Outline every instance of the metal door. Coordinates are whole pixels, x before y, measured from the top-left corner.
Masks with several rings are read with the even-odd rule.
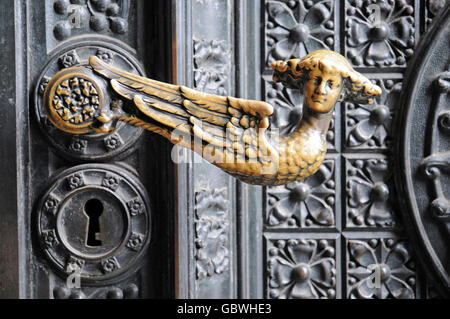
[[[436,269],[424,268],[426,264],[439,265],[421,245],[424,233],[413,227],[415,215],[407,208],[412,202],[405,175],[417,176],[402,167],[404,130],[408,97],[424,80],[404,77],[408,66],[428,63],[413,55],[427,55],[429,43],[440,43],[445,36],[436,31],[430,35],[429,27],[445,9],[446,1],[404,0],[400,1],[356,0],[198,0],[149,1],[131,0],[15,0],[0,2],[1,67],[4,75],[1,79],[0,145],[1,169],[0,278],[0,296],[16,298],[434,298],[448,294],[448,288]],[[134,72],[167,82],[182,84],[210,93],[264,100],[275,106],[274,121],[280,129],[289,130],[302,114],[302,100],[299,92],[282,88],[271,80],[270,63],[274,60],[301,57],[314,50],[326,48],[341,53],[361,72],[383,88],[383,95],[370,107],[347,103],[337,105],[331,128],[327,135],[329,152],[317,175],[287,186],[261,187],[241,183],[188,151],[174,154],[171,145],[157,135],[130,130],[126,125],[118,134],[85,138],[67,136],[51,130],[37,111],[42,92],[53,73],[86,60],[86,55],[93,54]],[[56,206],[72,211],[84,209],[83,235],[94,229],[89,250],[78,247],[73,234],[81,222],[70,225],[71,219],[51,215]],[[103,211],[114,211],[115,200],[123,215],[111,215],[116,222],[95,227],[89,213],[90,207],[101,207],[92,199],[100,199]],[[138,225],[114,242],[114,231],[124,222]],[[81,274],[80,286],[73,286],[77,281],[66,281],[82,265],[91,272]],[[446,142],[430,142],[439,146],[426,151],[424,157],[445,151]],[[424,188],[421,198],[437,199],[434,188],[419,183]],[[131,197],[117,199],[122,186],[134,191]],[[419,151],[427,147],[423,138],[414,144]],[[424,96],[433,97],[442,94],[425,90]],[[448,130],[447,118],[442,117],[443,131]],[[443,72],[444,92],[449,78]],[[445,246],[448,239],[438,240],[438,245]],[[426,102],[415,110],[427,109]],[[430,40],[420,42],[425,33]]]

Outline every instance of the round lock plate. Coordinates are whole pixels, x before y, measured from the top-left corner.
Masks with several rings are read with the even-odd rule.
[[[69,41],[64,45],[56,50],[42,70],[36,84],[34,95],[36,116],[42,132],[53,147],[66,158],[85,161],[105,161],[112,158],[117,159],[119,155],[126,156],[135,146],[144,129],[119,122],[113,132],[107,134],[101,133],[93,133],[78,135],[66,133],[54,126],[48,116],[60,118],[77,129],[91,124],[92,118],[87,111],[91,105],[93,113],[97,107],[102,105],[104,97],[99,93],[101,89],[81,72],[77,75],[69,71],[66,79],[54,87],[55,92],[51,93],[54,112],[46,114],[43,101],[46,89],[52,77],[56,74],[72,67],[88,65],[89,57],[95,55],[107,63],[132,73],[145,76],[143,69],[133,55],[130,48],[118,41],[113,39],[105,41],[97,37],[86,37],[86,40]],[[123,102],[113,97],[109,99],[105,98],[105,102],[110,103],[112,107],[119,105]],[[77,107],[82,102],[83,112],[70,111],[72,107]],[[89,102],[88,108],[85,101]]]
[[[61,272],[67,275],[77,273],[83,282],[92,283],[116,280],[121,275],[136,268],[150,240],[151,220],[149,201],[144,187],[132,173],[116,165],[104,164],[85,164],[68,169],[57,175],[37,206],[37,225],[39,241],[46,255],[53,265]]]

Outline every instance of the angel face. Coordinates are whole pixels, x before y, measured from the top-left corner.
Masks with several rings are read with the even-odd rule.
[[[314,68],[309,74],[309,79],[304,85],[306,103],[309,108],[316,112],[325,113],[331,111],[339,97],[343,87],[341,74],[338,72],[323,72],[319,69]]]

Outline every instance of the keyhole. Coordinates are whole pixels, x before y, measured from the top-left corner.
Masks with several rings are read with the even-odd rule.
[[[103,205],[100,200],[96,199],[90,199],[85,203],[84,207],[84,211],[88,218],[88,227],[86,243],[87,246],[96,247],[103,245],[100,239],[99,240],[100,234],[100,223],[99,218],[103,212]]]

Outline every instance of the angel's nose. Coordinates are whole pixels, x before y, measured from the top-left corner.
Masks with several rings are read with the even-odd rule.
[[[327,94],[326,83],[327,82],[323,81],[316,87],[315,93],[318,95],[325,95]]]

